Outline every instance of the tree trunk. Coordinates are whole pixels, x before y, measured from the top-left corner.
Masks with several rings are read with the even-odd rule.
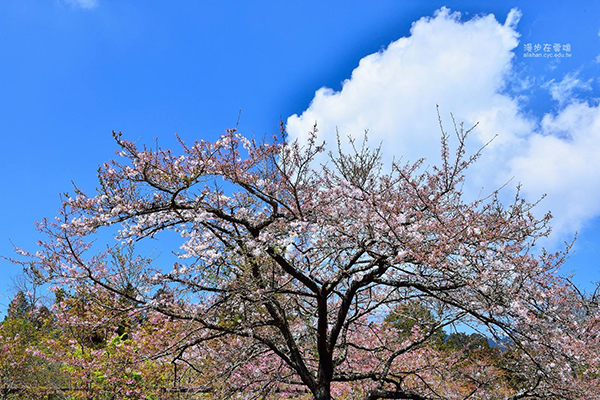
[[[331,397],[330,384],[326,384],[324,385],[320,385],[314,393],[314,399],[317,400],[331,400]]]

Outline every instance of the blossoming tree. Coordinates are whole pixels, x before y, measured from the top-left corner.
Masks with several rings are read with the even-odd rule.
[[[238,394],[295,398],[302,390],[319,400],[337,398],[392,399],[452,399],[587,398],[597,390],[598,343],[594,333],[597,309],[556,273],[565,255],[532,251],[538,239],[547,235],[549,216],[538,220],[531,214],[532,205],[518,197],[505,207],[495,194],[469,202],[464,199],[461,190],[466,171],[480,154],[466,155],[465,142],[469,132],[459,127],[454,141],[442,133],[440,166],[424,168],[422,160],[412,164],[393,163],[384,173],[378,148],[357,147],[349,154],[340,153],[324,166],[314,161],[324,147],[317,144],[316,128],[306,145],[285,142],[285,135],[258,143],[230,130],[215,142],[200,141],[183,147],[179,156],[168,150],[142,148],[114,133],[123,162],[112,161],[99,168],[97,194],[88,196],[78,189],[73,196],[66,195],[59,218],[39,224],[48,237],[26,265],[35,276],[72,286],[83,285],[100,293],[113,292],[128,303],[119,311],[155,315],[181,322],[177,340],[165,340],[165,349],[212,378],[204,380],[216,397],[226,398]],[[439,348],[441,328],[460,324],[472,326],[510,345],[511,357],[500,363],[488,356],[476,357],[466,364],[463,357]],[[113,254],[171,229],[183,238],[176,263],[169,267],[152,262],[136,264],[135,279],[126,278],[129,266],[108,263]],[[426,309],[429,316],[404,331],[383,319],[393,310],[416,309]],[[98,240],[114,234],[106,249],[98,250]]]

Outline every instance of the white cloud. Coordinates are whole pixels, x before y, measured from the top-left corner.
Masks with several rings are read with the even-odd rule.
[[[581,228],[582,224],[600,214],[600,143],[600,108],[584,102],[573,102],[557,114],[547,114],[543,117],[540,130],[528,138],[526,150],[509,161],[511,170],[522,181],[527,194],[548,193],[547,205],[557,215],[553,225],[560,232],[572,232]]]
[[[388,160],[394,156],[413,161],[426,156],[431,164],[438,160],[440,134],[435,105],[440,104],[445,129],[452,129],[451,113],[468,127],[480,121],[471,141],[472,148],[479,147],[498,134],[473,170],[471,192],[476,193],[484,186],[487,193],[514,178],[513,183],[523,182],[523,193],[533,202],[546,192],[549,197],[540,205],[541,209],[551,209],[555,217],[553,224],[559,234],[569,234],[600,213],[600,174],[592,166],[600,164],[600,111],[597,106],[575,101],[571,96],[574,89],[588,89],[591,82],[581,82],[576,74],[568,75],[559,83],[550,82],[546,85],[561,107],[555,114],[549,113],[539,120],[522,111],[522,96],[506,93],[507,82],[514,82],[517,77],[513,63],[519,35],[515,29],[521,12],[512,9],[503,25],[492,15],[480,16],[462,22],[459,14],[442,7],[433,17],[423,18],[413,24],[410,35],[393,42],[384,50],[363,58],[339,92],[326,88],[319,89],[307,110],[287,119],[289,137],[304,140],[316,120],[321,137],[330,144],[335,143],[336,127],[342,136],[349,135],[358,136],[368,128],[370,143],[383,142],[384,154]]]
[[[545,83],[542,87],[547,88],[550,92],[552,98],[559,102],[560,107],[561,106],[573,100],[573,93],[575,89],[586,90],[592,90],[591,84],[593,80],[591,79],[587,81],[582,81],[578,78],[579,72],[568,74],[558,83],[553,79]]]
[[[97,7],[98,5],[98,0],[65,0],[65,2],[73,6],[76,6],[85,9],[92,9]]]

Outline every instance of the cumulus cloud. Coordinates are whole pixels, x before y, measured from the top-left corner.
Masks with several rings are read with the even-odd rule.
[[[98,0],[65,0],[66,2],[67,3],[73,6],[78,7],[85,9],[92,9],[97,7],[98,5]]]
[[[436,112],[436,104],[440,105],[446,129],[453,129],[449,113],[469,127],[479,121],[470,143],[474,150],[494,138],[470,177],[473,184],[469,190],[478,192],[483,186],[487,193],[514,178],[513,183],[523,182],[523,193],[532,201],[548,193],[540,209],[551,209],[555,217],[554,224],[557,234],[569,234],[600,213],[600,203],[596,200],[600,191],[600,175],[591,165],[600,162],[600,112],[598,106],[573,100],[572,95],[575,89],[589,90],[591,82],[580,81],[577,74],[568,75],[560,82],[549,81],[546,86],[561,108],[538,119],[523,111],[523,99],[506,86],[519,81],[514,64],[514,50],[518,45],[519,34],[516,29],[521,13],[513,8],[503,24],[493,15],[482,15],[463,22],[459,13],[442,8],[431,17],[423,18],[413,24],[409,36],[393,42],[384,50],[364,57],[338,92],[325,87],[318,90],[308,108],[299,115],[291,115],[286,122],[290,137],[305,140],[314,123],[318,123],[320,138],[335,144],[336,134],[358,136],[368,129],[370,143],[383,143],[384,155],[388,160],[402,156],[404,160],[416,160],[425,156],[430,164],[438,161],[440,132]]]
[[[600,172],[597,167],[600,163],[600,108],[584,102],[573,102],[556,114],[547,114],[543,117],[540,130],[528,137],[526,150],[509,160],[511,170],[522,182],[528,194],[548,193],[547,206],[556,214],[555,228],[560,232],[572,232],[581,228],[582,224],[600,215]]]

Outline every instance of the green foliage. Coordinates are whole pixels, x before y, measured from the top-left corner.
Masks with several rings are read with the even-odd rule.
[[[25,295],[24,291],[19,291],[10,303],[7,312],[7,319],[21,319],[28,318],[30,315],[33,307],[28,300]]]
[[[431,310],[426,306],[416,301],[412,301],[400,305],[395,308],[386,316],[385,321],[393,327],[398,333],[399,340],[403,341],[409,338],[413,335],[416,327],[423,334],[431,337],[428,343],[438,344],[442,344],[444,340],[445,334]]]
[[[6,389],[53,386],[60,386],[64,383],[65,379],[61,372],[60,366],[47,360],[43,355],[47,349],[44,344],[47,340],[51,340],[59,335],[53,315],[48,308],[35,305],[23,292],[19,291],[9,305],[7,315],[0,325],[0,385]]]
[[[478,351],[488,352],[491,348],[486,337],[478,333],[468,334],[461,332],[449,334],[442,347],[448,351],[459,351],[466,350],[471,352]]]

